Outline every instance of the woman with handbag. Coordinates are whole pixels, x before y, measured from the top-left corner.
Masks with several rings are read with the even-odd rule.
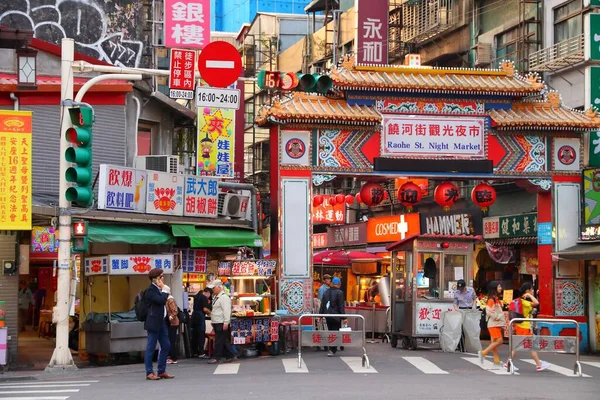
[[[503,291],[502,283],[498,281],[492,281],[488,287],[488,301],[486,307],[486,318],[488,330],[490,334],[491,343],[486,349],[478,352],[481,364],[483,364],[484,358],[490,352],[492,352],[495,365],[501,365],[501,363],[498,352],[498,348],[503,344],[503,331],[506,325],[505,318],[502,307]]]
[[[162,290],[168,293],[168,298],[166,304],[167,315],[168,321],[167,320],[168,332],[169,340],[171,345],[169,353],[167,360],[167,364],[177,364],[178,352],[177,345],[177,341],[179,326],[180,325],[179,318],[179,309],[177,305],[176,301],[172,295],[169,287],[165,285]]]

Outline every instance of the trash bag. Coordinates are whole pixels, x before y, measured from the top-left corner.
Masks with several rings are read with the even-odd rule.
[[[441,326],[439,330],[439,335],[440,345],[443,352],[455,352],[461,337],[463,313],[456,311],[443,311],[441,318]]]
[[[464,314],[463,321],[463,331],[465,339],[465,351],[471,353],[475,353],[482,350],[482,346],[480,340],[481,328],[480,324],[481,318],[481,312],[476,310],[463,310],[462,313]]]

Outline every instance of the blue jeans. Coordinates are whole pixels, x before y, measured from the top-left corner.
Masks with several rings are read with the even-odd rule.
[[[168,333],[168,328],[166,322],[164,320],[161,328],[158,332],[148,331],[147,334],[147,346],[145,354],[145,363],[146,375],[153,373],[153,357],[157,342],[160,344],[160,350],[158,358],[157,373],[160,374],[166,372],[166,363],[171,344],[170,343]]]

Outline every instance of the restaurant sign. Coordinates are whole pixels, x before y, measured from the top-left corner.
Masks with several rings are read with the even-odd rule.
[[[172,254],[143,254],[141,255],[112,255],[108,256],[109,264],[109,275],[146,275],[152,268],[162,268],[165,274],[173,274],[173,264],[174,258]]]
[[[271,276],[275,274],[276,268],[276,260],[237,260],[231,262],[231,276]]]
[[[207,265],[208,255],[207,250],[197,249],[180,249],[177,251],[181,252],[182,261],[181,259],[182,269],[184,273],[207,273]]]
[[[456,117],[446,116],[442,117],[422,116],[415,117],[402,115],[404,116],[384,116],[383,123],[382,148],[382,156],[393,157],[399,156],[412,158],[424,156],[429,157],[474,158],[485,158],[485,119],[472,117]]]
[[[143,170],[138,170],[124,167],[101,164],[99,170],[98,209],[116,211],[144,213],[146,208],[146,193],[147,171]]]
[[[483,235],[485,239],[497,239],[529,237],[537,237],[538,233],[537,218],[537,213],[531,213],[527,214],[483,218]]]
[[[366,244],[367,240],[367,223],[362,222],[360,223],[350,224],[338,226],[329,226],[327,229],[327,242],[330,247],[346,246],[350,246]]]
[[[445,214],[421,214],[421,233],[429,235],[460,236],[466,236],[478,235],[482,233],[482,212],[479,210],[469,210],[469,212],[464,212],[453,214],[443,213]]]
[[[104,275],[108,274],[108,257],[104,256],[105,257],[91,257],[85,258],[84,262],[85,274],[87,276],[100,275]]]
[[[328,247],[328,234],[326,233],[320,233],[316,234],[312,234],[312,243],[313,249],[324,248]]]
[[[185,202],[184,215],[194,217],[207,217],[214,218],[218,217],[218,185],[219,181],[215,178],[195,176],[185,176]]]
[[[151,171],[147,175],[146,213],[150,214],[169,215],[173,215],[182,216],[184,211],[184,175],[172,174]]]
[[[416,334],[433,335],[438,335],[440,326],[441,326],[442,312],[447,311],[452,311],[453,307],[448,304],[433,302],[417,302],[416,307],[416,313],[417,317],[416,326]]]
[[[313,224],[341,224],[345,223],[345,203],[340,203],[333,205],[330,203],[330,199],[326,197],[321,205],[312,207],[312,220]]]

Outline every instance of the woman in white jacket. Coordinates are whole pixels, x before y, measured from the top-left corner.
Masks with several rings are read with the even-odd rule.
[[[498,348],[503,344],[503,331],[506,324],[502,306],[503,290],[502,283],[498,281],[493,281],[488,288],[488,301],[486,307],[486,317],[488,329],[490,334],[491,342],[487,348],[479,352],[480,363],[483,364],[484,357],[492,351],[495,366],[501,364],[498,352]]]

